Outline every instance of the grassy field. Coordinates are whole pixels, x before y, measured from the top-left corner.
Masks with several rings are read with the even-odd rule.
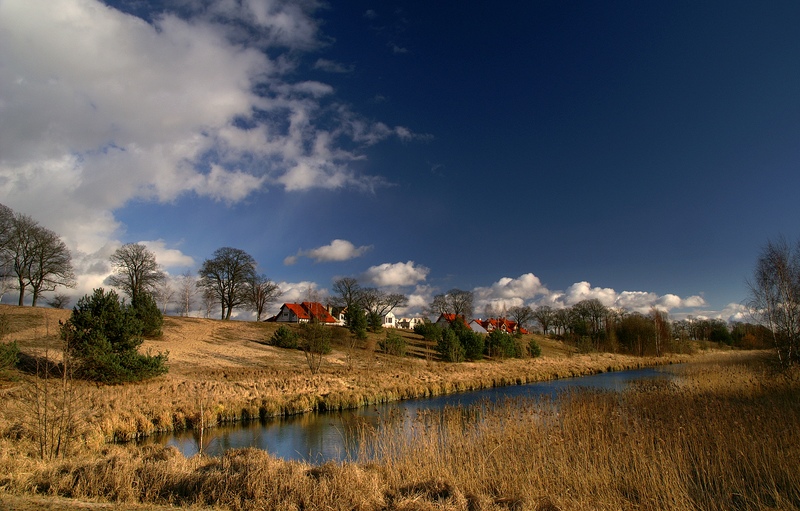
[[[47,462],[36,459],[36,446],[28,440],[33,425],[23,397],[34,376],[11,372],[1,381],[5,406],[0,420],[0,509],[104,509],[109,501],[121,509],[153,510],[172,505],[226,509],[537,509],[800,509],[800,486],[796,466],[800,448],[793,438],[800,425],[797,380],[770,372],[769,366],[752,354],[722,354],[649,360],[607,354],[578,355],[558,342],[542,339],[543,358],[451,364],[437,362],[421,338],[406,332],[413,356],[398,358],[375,353],[376,336],[354,347],[341,335],[319,374],[311,375],[302,352],[267,346],[276,325],[167,317],[162,338],[145,342],[145,348],[170,351],[170,372],[149,382],[113,387],[79,384],[75,420],[82,426],[70,457]],[[343,407],[501,385],[521,383],[691,359],[680,385],[650,385],[623,394],[583,393],[567,396],[545,412],[524,401],[502,403],[483,412],[455,410],[418,418],[412,435],[381,435],[364,428],[365,452],[376,454],[371,461],[317,466],[279,460],[254,449],[233,451],[218,460],[197,456],[187,460],[173,449],[109,444],[108,439],[124,439],[201,423],[211,424],[257,417]],[[5,306],[0,311],[8,319],[6,341],[15,339],[28,356],[58,352],[57,326],[70,312]]]

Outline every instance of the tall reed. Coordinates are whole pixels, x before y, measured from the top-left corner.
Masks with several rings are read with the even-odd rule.
[[[800,510],[800,476],[798,472],[800,417],[800,380],[771,373],[766,365],[742,362],[686,365],[678,382],[650,382],[623,392],[576,391],[553,399],[522,399],[421,413],[413,417],[389,416],[379,428],[361,427],[362,448],[358,458],[343,464],[330,463],[320,466],[283,461],[255,449],[234,450],[219,458],[194,457],[187,460],[172,448],[137,449],[110,445],[101,456],[38,465],[0,455],[6,489],[128,502],[213,505],[235,510],[270,509],[537,510],[541,511],[598,509],[675,510]]]

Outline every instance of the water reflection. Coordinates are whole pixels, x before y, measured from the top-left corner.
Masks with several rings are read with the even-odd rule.
[[[203,452],[216,457],[231,448],[254,447],[263,449],[280,458],[318,463],[355,458],[358,453],[358,427],[379,428],[387,421],[398,427],[398,421],[403,421],[403,429],[407,430],[417,415],[428,411],[461,406],[466,407],[483,402],[498,402],[504,399],[545,396],[552,397],[563,391],[584,387],[620,391],[634,381],[675,377],[673,373],[659,367],[639,370],[609,373],[515,386],[501,387],[437,397],[404,401],[339,412],[313,413],[261,422],[257,421],[242,425],[226,426],[205,430]],[[187,457],[199,452],[200,437],[198,432],[191,431],[153,437],[146,442],[175,446]]]

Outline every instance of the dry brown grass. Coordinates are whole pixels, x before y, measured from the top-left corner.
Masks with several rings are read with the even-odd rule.
[[[430,347],[413,332],[401,332],[418,355],[399,358],[373,352],[379,335],[373,334],[355,350],[348,347],[346,330],[337,327],[333,353],[326,356],[320,374],[311,375],[302,352],[271,347],[266,343],[277,328],[276,324],[168,317],[165,321],[162,338],[145,340],[143,349],[169,352],[169,374],[144,382],[119,386],[100,386],[82,383],[80,392],[85,409],[85,440],[88,445],[97,447],[110,440],[128,440],[160,432],[193,427],[200,422],[202,408],[206,425],[322,410],[344,409],[389,401],[626,369],[682,360],[687,358],[645,359],[606,354],[572,355],[571,349],[556,341],[540,339],[546,357],[529,359],[450,364],[437,362],[430,355]],[[7,340],[16,340],[24,353],[41,355],[46,348],[56,354],[59,348],[58,321],[69,318],[69,311],[26,307],[0,306],[0,313],[10,318],[13,329]],[[20,387],[29,376],[22,375],[19,381],[5,383],[0,395],[9,403],[8,410],[14,410]],[[20,413],[14,412],[0,420],[0,432],[25,431],[26,425]]]
[[[317,410],[345,408],[387,401],[689,360],[687,356],[653,360],[605,354],[579,355],[557,341],[541,339],[544,358],[451,364],[436,362],[425,342],[412,333],[403,332],[416,356],[398,358],[375,353],[376,335],[354,350],[340,335],[319,374],[311,375],[302,353],[266,345],[277,325],[185,318],[166,318],[163,338],[146,341],[145,348],[170,352],[170,373],[146,382],[115,387],[79,383],[82,408],[82,449],[65,460],[48,464],[37,461],[30,441],[30,422],[19,405],[20,390],[32,376],[22,373],[0,384],[4,405],[0,419],[0,486],[7,491],[116,501],[127,504],[219,506],[232,509],[551,509],[726,509],[714,499],[745,509],[764,509],[771,501],[780,509],[797,509],[797,482],[781,468],[784,459],[774,446],[755,443],[736,429],[757,424],[771,440],[789,443],[788,453],[797,459],[797,450],[786,437],[797,428],[796,410],[784,402],[761,399],[766,395],[797,396],[797,386],[734,365],[735,370],[717,366],[689,378],[683,387],[642,389],[625,397],[602,395],[576,396],[559,404],[561,415],[545,423],[530,414],[530,402],[489,411],[480,425],[459,412],[419,419],[417,436],[382,435],[371,445],[383,455],[372,463],[313,466],[281,461],[255,450],[234,451],[219,459],[184,458],[172,449],[107,445],[109,439],[125,439],[198,424],[202,408],[206,424]],[[28,356],[58,350],[57,321],[69,318],[69,311],[0,306],[0,313],[10,318],[11,332],[4,340],[16,340]],[[717,438],[741,439],[754,444],[735,452]],[[778,423],[767,419],[780,406],[779,419],[795,429],[769,431]],[[660,483],[682,489],[662,498],[656,489]],[[748,466],[755,464],[747,477],[730,472],[730,466]],[[743,425],[743,416],[760,418]],[[778,464],[769,469],[765,459]]]
[[[183,457],[174,448],[107,446],[103,452],[47,465],[3,456],[6,489],[87,500],[104,499],[125,504],[213,506],[222,509],[488,510],[733,510],[800,509],[800,475],[797,470],[800,445],[795,438],[800,426],[800,379],[772,373],[769,367],[751,357],[728,357],[684,366],[679,383],[650,382],[622,393],[580,391],[543,405],[529,400],[514,400],[469,410],[456,408],[420,415],[411,423],[388,418],[382,430],[363,430],[370,458],[354,463],[313,465],[279,460],[255,448],[231,451],[221,458]]]

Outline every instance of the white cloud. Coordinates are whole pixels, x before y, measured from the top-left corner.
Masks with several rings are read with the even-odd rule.
[[[400,287],[414,285],[426,279],[430,271],[427,267],[415,264],[413,260],[408,262],[388,263],[370,267],[362,276],[362,280],[369,282],[379,287]]]
[[[307,257],[312,259],[316,262],[340,262],[359,257],[373,248],[371,245],[357,247],[349,241],[340,239],[334,239],[330,244],[309,250],[300,250],[296,255],[285,257],[284,262],[285,266],[295,264],[300,257]]]
[[[304,301],[318,301],[325,303],[330,293],[327,289],[320,289],[316,283],[308,281],[294,282],[293,283],[282,281],[278,285],[282,293],[280,299],[280,303],[276,304],[277,309],[284,303],[298,303]]]
[[[560,308],[569,307],[583,300],[596,299],[607,307],[615,307],[645,313],[654,307],[667,311],[678,309],[696,308],[705,306],[707,302],[700,296],[693,296],[682,298],[674,294],[659,295],[653,292],[633,291],[618,292],[611,288],[594,287],[587,281],[576,282],[563,291],[551,291],[531,272],[516,278],[503,277],[488,287],[478,287],[473,290],[476,314],[490,307],[496,310],[506,310],[512,306],[529,305],[533,307],[544,304]]]
[[[388,184],[381,176],[359,175],[347,165],[364,157],[358,150],[392,136],[406,141],[417,136],[408,129],[366,120],[331,98],[335,91],[330,85],[315,81],[293,81],[301,52],[320,47],[319,23],[314,17],[318,2],[285,2],[274,0],[183,2],[180,16],[167,10],[150,23],[94,0],[0,0],[0,195],[7,206],[30,215],[62,236],[72,251],[76,268],[89,272],[78,276],[92,282],[106,246],[113,245],[124,229],[113,213],[133,200],[169,202],[189,193],[228,203],[240,202],[266,186],[283,186],[287,191],[352,187],[367,191]]]
[[[144,245],[155,255],[157,263],[164,268],[184,268],[194,266],[195,262],[192,257],[182,253],[180,250],[173,248],[168,248],[164,240],[159,239],[151,241],[141,241],[140,243]]]

